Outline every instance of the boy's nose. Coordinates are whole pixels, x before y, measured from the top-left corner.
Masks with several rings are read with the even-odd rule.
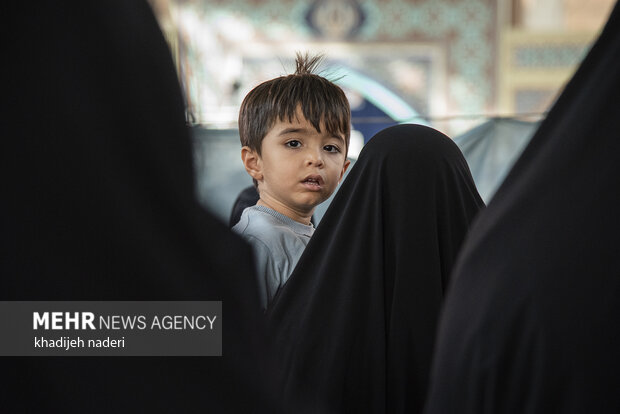
[[[306,164],[309,166],[315,165],[315,166],[319,167],[323,166],[323,162],[321,150],[309,150],[307,155],[306,156]]]

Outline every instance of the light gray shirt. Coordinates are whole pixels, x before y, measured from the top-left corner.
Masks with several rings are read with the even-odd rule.
[[[285,284],[297,263],[315,229],[312,225],[304,225],[274,210],[264,206],[257,205],[244,209],[239,221],[232,229],[251,244],[254,252],[258,278],[259,295],[262,308],[266,309],[268,305],[281,287]]]

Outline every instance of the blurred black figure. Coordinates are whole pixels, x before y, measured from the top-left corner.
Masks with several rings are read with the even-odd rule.
[[[620,198],[620,119],[617,102],[620,91],[620,9],[617,4],[603,32],[493,199],[472,230],[456,267],[441,322],[427,413],[620,413],[620,250],[618,246]]]
[[[277,352],[283,363],[283,395],[288,398],[298,398],[310,412],[336,412],[411,413],[420,412],[424,401],[439,312],[454,261],[474,217],[483,206],[464,158],[454,142],[436,130],[418,125],[400,125],[385,129],[370,140],[334,198],[289,280],[267,311]]]
[[[272,412],[268,373],[260,363],[268,358],[255,331],[258,306],[250,248],[200,207],[195,196],[191,150],[179,85],[167,46],[147,3],[139,1],[114,0],[102,2],[74,2],[12,3],[4,24],[11,37],[4,52],[5,84],[3,91],[2,156],[3,197],[0,235],[2,255],[0,300],[223,300],[223,357],[74,357],[2,358],[3,385],[0,389],[1,409],[19,412]]]

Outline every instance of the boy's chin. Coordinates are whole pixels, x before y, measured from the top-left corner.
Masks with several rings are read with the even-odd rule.
[[[325,201],[329,197],[319,196],[318,193],[316,197],[310,197],[306,200],[305,200],[298,204],[299,207],[305,211],[312,211],[319,205]]]

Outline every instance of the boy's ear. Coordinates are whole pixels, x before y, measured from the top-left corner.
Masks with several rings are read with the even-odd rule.
[[[350,165],[350,160],[346,159],[342,170],[338,181],[340,183],[345,173]]]
[[[260,182],[263,179],[261,158],[256,151],[247,146],[243,146],[241,150],[241,157],[246,170],[250,176]]]

